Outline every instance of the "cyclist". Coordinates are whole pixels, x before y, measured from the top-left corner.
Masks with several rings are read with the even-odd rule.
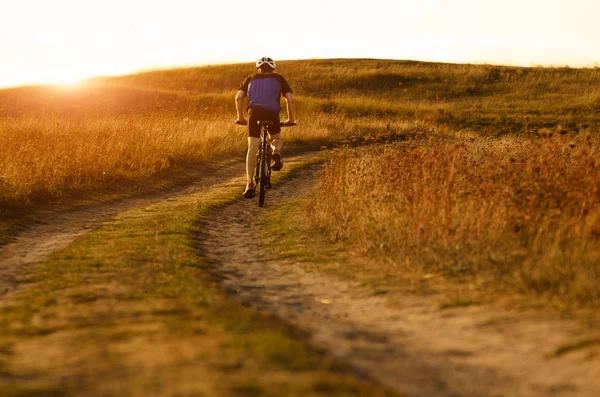
[[[274,163],[271,168],[275,171],[279,171],[283,166],[280,152],[283,144],[280,134],[281,128],[279,114],[281,109],[280,100],[282,94],[286,100],[288,118],[284,124],[289,125],[294,125],[295,114],[294,99],[291,88],[283,76],[274,72],[276,67],[274,59],[263,57],[256,62],[257,73],[247,77],[239,88],[236,96],[237,124],[244,125],[248,124],[248,148],[246,160],[247,186],[243,194],[244,198],[253,198],[255,193],[254,176],[256,165],[256,158],[260,142],[260,127],[256,122],[260,120],[272,121],[273,125],[269,130]],[[247,97],[249,102],[247,108],[249,116],[249,123],[244,119],[244,97]]]

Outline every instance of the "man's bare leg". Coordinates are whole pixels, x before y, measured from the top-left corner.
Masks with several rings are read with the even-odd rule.
[[[260,138],[252,137],[248,137],[248,148],[246,160],[247,185],[247,187],[254,187],[254,178],[256,166],[258,149],[259,150]]]
[[[271,136],[271,146],[273,150],[273,156],[275,163],[273,166],[273,170],[278,171],[283,167],[283,164],[281,160],[280,150],[282,149],[283,143],[280,134],[275,134]]]
[[[273,134],[275,135],[271,135],[271,146],[274,152],[278,152],[282,149],[283,143],[283,142],[281,139],[281,135],[279,134]]]

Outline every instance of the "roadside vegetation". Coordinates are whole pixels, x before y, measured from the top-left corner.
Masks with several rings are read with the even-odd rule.
[[[511,299],[520,306],[552,307],[571,314],[579,309],[597,310],[600,306],[600,171],[600,139],[594,133],[562,134],[554,130],[542,130],[539,139],[511,136],[492,138],[436,132],[412,136],[405,142],[333,151],[313,193],[304,207],[304,219],[310,220],[305,226],[326,236],[328,242],[373,259],[372,264],[362,272],[372,275],[381,292],[397,287],[407,280],[413,281],[410,287],[418,293],[434,287],[438,279],[450,280],[462,288],[447,290],[444,305],[461,305]]]

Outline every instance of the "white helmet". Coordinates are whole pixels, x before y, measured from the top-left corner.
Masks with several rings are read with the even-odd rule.
[[[256,67],[257,69],[266,64],[272,68],[274,70],[276,67],[275,61],[272,59],[268,57],[262,57],[264,58],[260,58],[256,63]]]

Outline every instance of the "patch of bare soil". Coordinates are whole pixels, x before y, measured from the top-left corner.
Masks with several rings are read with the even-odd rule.
[[[17,289],[21,277],[32,270],[32,266],[40,263],[51,254],[65,248],[85,233],[98,227],[119,213],[129,209],[148,205],[164,200],[171,199],[178,196],[191,194],[201,189],[209,189],[213,186],[226,180],[240,176],[244,171],[244,164],[239,161],[229,162],[225,164],[207,165],[197,170],[194,182],[185,186],[140,197],[122,200],[97,206],[83,207],[75,210],[46,215],[39,223],[21,234],[12,242],[0,248],[0,296]]]
[[[433,300],[409,295],[392,306],[385,296],[373,296],[357,284],[315,271],[306,271],[296,262],[281,259],[261,241],[260,217],[273,206],[309,186],[320,166],[315,166],[302,176],[268,191],[265,207],[259,209],[256,200],[244,200],[218,210],[207,224],[200,240],[213,269],[228,289],[238,296],[242,302],[277,315],[311,334],[312,342],[385,384],[409,396],[519,397],[550,396],[600,396],[600,350],[594,340],[583,334],[577,324],[524,313],[516,313],[488,306],[441,309]]]

